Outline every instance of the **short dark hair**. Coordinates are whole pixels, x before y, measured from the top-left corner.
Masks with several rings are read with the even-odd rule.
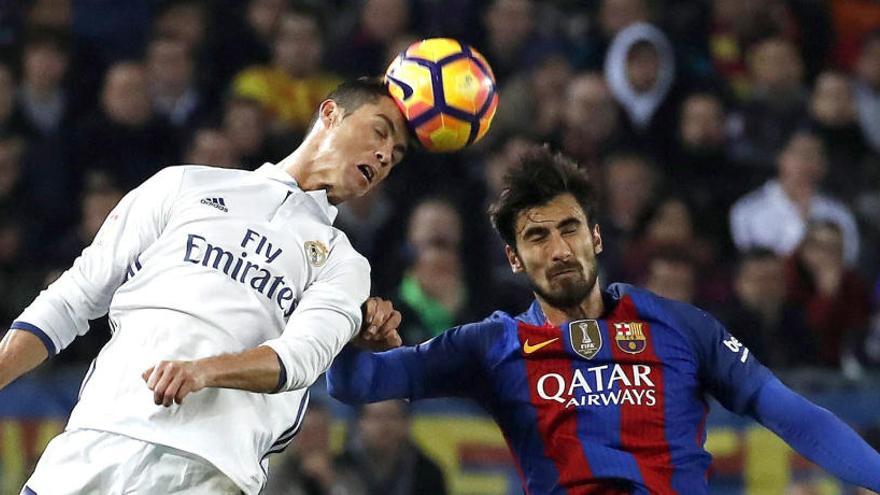
[[[363,105],[376,102],[381,96],[390,97],[390,94],[381,78],[375,77],[362,77],[355,79],[347,80],[343,82],[332,91],[326,98],[333,101],[345,110],[346,115],[351,114]],[[315,112],[308,128],[313,127],[320,117],[320,107]]]
[[[38,26],[30,28],[25,34],[23,46],[25,50],[48,47],[65,56],[69,56],[71,43],[70,35],[64,31],[47,27]]]
[[[779,256],[775,252],[768,248],[764,247],[753,247],[740,253],[736,263],[735,272],[737,276],[741,274],[747,264],[754,262],[759,262],[769,260],[781,260]]]
[[[536,146],[523,155],[519,164],[504,177],[505,185],[498,199],[490,208],[489,213],[494,227],[504,242],[512,247],[516,246],[515,226],[519,214],[527,209],[547,204],[557,196],[568,193],[575,198],[583,210],[590,226],[595,225],[595,189],[586,171],[580,169],[575,162],[561,153],[551,151],[548,146]]]

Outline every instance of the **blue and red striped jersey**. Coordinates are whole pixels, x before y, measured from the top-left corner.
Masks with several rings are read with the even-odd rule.
[[[480,403],[497,421],[508,443],[528,494],[707,494],[707,473],[711,458],[704,448],[708,394],[733,412],[744,413],[756,391],[774,376],[712,316],[690,305],[671,301],[628,285],[614,283],[603,293],[607,311],[600,319],[571,321],[559,326],[549,325],[536,301],[526,313],[515,317],[499,311],[482,322],[457,327],[423,344],[377,354],[377,367],[364,374],[330,370],[328,382],[335,396],[361,391],[352,401],[371,401],[405,397],[412,399],[446,396],[470,397]]]

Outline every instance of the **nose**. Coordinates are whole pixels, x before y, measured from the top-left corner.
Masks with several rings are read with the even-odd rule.
[[[383,167],[389,165],[391,162],[391,158],[392,154],[390,150],[377,150],[375,153],[376,158],[380,163]]]
[[[551,256],[554,261],[566,261],[573,257],[573,251],[569,245],[562,236],[557,233],[551,235],[549,247]]]

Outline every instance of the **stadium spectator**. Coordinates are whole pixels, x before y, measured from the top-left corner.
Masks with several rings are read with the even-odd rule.
[[[880,153],[880,28],[870,33],[864,40],[856,66],[857,81],[855,94],[860,123],[865,134],[875,153]]]
[[[847,76],[839,72],[827,71],[820,74],[816,80],[811,98],[810,113],[812,124],[816,132],[821,138],[827,152],[829,169],[836,171],[832,174],[826,174],[825,183],[826,188],[840,198],[855,198],[866,187],[867,181],[866,160],[869,148],[857,120],[857,113],[852,84]]]
[[[148,46],[145,63],[148,73],[150,94],[154,111],[157,115],[163,117],[178,133],[184,133],[204,120],[211,106],[205,95],[197,86],[195,79],[195,63],[191,45],[186,41],[161,35],[151,40]]]
[[[483,298],[472,298],[473,291],[468,286],[464,271],[461,249],[462,235],[462,219],[454,204],[445,199],[429,198],[420,202],[413,210],[409,220],[407,234],[407,265],[395,297],[395,306],[402,314],[400,333],[405,343],[416,344],[427,340],[452,326],[481,314],[478,304]]]
[[[22,76],[18,96],[18,103],[29,128],[42,136],[56,136],[69,124],[71,114],[70,103],[63,84],[69,63],[68,44],[67,38],[63,33],[46,30],[37,30],[29,34],[22,49]]]
[[[356,250],[371,262],[371,282],[374,294],[389,294],[394,288],[400,269],[397,265],[399,259],[389,255],[388,246],[400,245],[405,232],[405,218],[400,208],[396,208],[383,187],[377,187],[368,194],[339,205],[335,225],[345,233]]]
[[[583,35],[574,40],[577,65],[580,68],[592,71],[598,71],[602,69],[611,40],[621,31],[634,24],[650,22],[651,18],[647,3],[643,0],[601,0],[597,5],[592,19],[596,19],[595,25],[585,30]]]
[[[751,81],[751,89],[740,113],[741,130],[735,150],[737,160],[754,167],[772,168],[773,159],[785,143],[787,137],[806,120],[807,92],[804,86],[804,66],[797,46],[785,38],[777,36],[764,39],[752,45],[747,51],[747,59]]]
[[[639,219],[658,193],[660,185],[658,173],[648,157],[635,153],[619,152],[609,156],[605,161],[603,168],[603,186],[600,190],[603,198],[599,222],[602,226],[602,235],[606,246],[600,258],[606,280],[619,280],[623,274],[624,247],[632,238],[635,233]]]
[[[332,413],[325,402],[312,399],[296,439],[283,453],[273,458],[269,470],[269,481],[263,493],[267,495],[366,495],[366,486],[347,466],[337,464],[330,449],[331,439]]]
[[[705,267],[715,266],[714,249],[712,243],[697,232],[694,210],[683,197],[672,194],[663,196],[646,207],[639,219],[631,239],[623,248],[623,252],[620,282],[635,283],[640,281],[658,253],[673,251],[685,252],[692,263],[703,276],[695,285],[694,292],[698,294],[701,301],[709,298],[703,294],[704,285],[708,291],[710,282],[718,282],[713,279],[713,274],[704,270]]]
[[[24,135],[29,134],[30,128],[17,103],[16,92],[17,94],[17,81],[14,73],[11,67],[5,63],[0,62],[0,134],[11,134]]]
[[[225,102],[222,124],[223,131],[231,142],[235,153],[239,157],[243,168],[253,170],[264,163],[277,161],[283,153],[280,149],[276,151],[269,134],[268,117],[265,110],[259,101],[244,97],[232,97]]]
[[[356,432],[349,446],[337,461],[341,464],[350,467],[366,482],[368,495],[443,495],[447,493],[445,478],[439,467],[415,446],[410,439],[410,412],[408,403],[394,400],[364,405],[359,412]]]
[[[280,21],[278,31],[273,44],[272,60],[270,65],[249,68],[236,76],[233,86],[236,95],[254,98],[263,104],[273,119],[273,131],[279,134],[291,132],[301,136],[311,121],[314,109],[340,81],[336,76],[325,71],[322,66],[322,58],[324,47],[320,21],[317,12],[301,9],[286,10]]]
[[[281,18],[289,2],[285,0],[248,0],[244,2],[233,0],[224,5],[221,15],[215,15],[216,53],[223,53],[223,62],[213,66],[213,79],[217,86],[223,87],[238,73],[248,67],[270,63],[273,42],[276,37]]]
[[[362,0],[355,24],[344,31],[340,37],[333,44],[334,48],[329,59],[333,70],[346,77],[382,74],[390,61],[386,58],[389,45],[408,32],[411,24],[411,14],[410,3],[405,0]]]
[[[652,153],[663,161],[668,159],[669,149],[674,133],[674,119],[676,104],[673,88],[676,77],[675,59],[672,45],[666,35],[655,26],[645,23],[636,23],[622,30],[614,37],[605,60],[604,71],[608,86],[615,99],[624,111],[625,118],[623,122],[629,133],[628,139],[644,150]]]
[[[524,64],[537,61],[529,59],[535,56],[536,47],[535,43],[535,19],[537,8],[533,0],[492,0],[484,12],[483,23],[486,33],[484,42],[481,46],[481,50],[491,62],[496,78],[502,85],[512,77],[524,69]]]
[[[777,158],[778,176],[740,199],[733,206],[730,213],[730,224],[733,241],[741,251],[757,247],[766,247],[781,255],[786,255],[794,252],[806,233],[807,223],[811,220],[828,220],[838,225],[843,233],[843,254],[846,265],[851,266],[857,261],[859,253],[859,234],[853,215],[844,204],[820,192],[819,188],[827,169],[824,145],[816,135],[808,131],[798,131],[792,135]]]
[[[847,267],[844,261],[844,236],[839,225],[829,221],[814,221],[809,224],[804,238],[797,251],[786,264],[786,276],[789,299],[804,308],[808,329],[817,343],[818,359],[812,363],[834,367],[839,366],[845,346],[853,344],[853,340],[864,333],[868,325],[870,302],[870,295],[866,285],[857,272]]]
[[[208,165],[223,168],[242,168],[239,156],[235,153],[235,148],[231,140],[225,133],[218,129],[204,127],[195,131],[184,156],[184,163],[191,164]]]
[[[567,107],[566,98],[566,86],[572,76],[572,67],[563,53],[557,53],[538,61],[535,65],[512,76],[499,93],[504,95],[506,105],[499,105],[493,124],[495,128],[493,135],[487,136],[484,146],[490,146],[496,136],[503,136],[514,133],[528,135],[539,141],[544,141],[551,137],[560,126]]]
[[[91,174],[86,181],[85,191],[79,204],[79,221],[63,235],[55,247],[55,251],[52,261],[55,266],[67,266],[92,242],[101,226],[109,213],[125,193],[118,188],[103,174]]]
[[[189,45],[190,49],[197,51],[204,47],[206,41],[208,29],[208,8],[204,0],[172,0],[161,5],[154,21],[154,32],[161,37],[168,37],[181,40]]]
[[[176,161],[177,141],[170,128],[154,115],[150,99],[147,74],[143,65],[135,62],[121,62],[113,66],[107,71],[102,93],[100,110],[80,124],[74,139],[73,150],[78,173],[82,174],[89,169],[97,169],[107,173],[125,189],[133,187],[161,168]]]
[[[699,92],[688,95],[681,104],[677,129],[677,149],[673,159],[665,169],[665,174],[671,184],[675,184],[678,192],[686,197],[700,213],[700,226],[704,233],[717,240],[727,239],[726,218],[730,207],[737,198],[758,184],[750,174],[743,174],[729,158],[728,151],[729,142],[726,127],[727,114],[723,103],[719,97],[711,93]]]
[[[554,139],[560,148],[577,160],[580,166],[585,168],[594,176],[599,177],[602,159],[621,141],[620,111],[601,74],[597,72],[584,72],[569,80],[565,93],[564,105],[560,115],[561,125]]]
[[[794,366],[808,366],[816,362],[817,343],[807,328],[803,309],[786,298],[785,261],[770,250],[758,248],[745,252],[740,257],[734,274],[732,298],[719,305],[716,313],[725,326],[732,329],[740,340],[764,363],[774,369],[790,368]]]
[[[651,256],[646,265],[645,275],[640,285],[662,297],[690,304],[694,303],[697,287],[697,268],[690,254],[680,249],[673,248],[657,249]]]

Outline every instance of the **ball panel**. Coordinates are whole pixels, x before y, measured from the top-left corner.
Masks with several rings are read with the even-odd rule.
[[[437,62],[447,57],[462,51],[461,45],[457,40],[446,38],[433,38],[414,43],[405,52],[405,56],[410,57],[419,58],[433,62]]]
[[[468,58],[463,58],[442,66],[442,80],[446,104],[472,114],[476,114],[485,100],[489,89],[493,85],[482,74],[472,61]]]
[[[471,124],[448,115],[444,114],[440,114],[416,128],[416,134],[423,146],[427,149],[437,152],[446,152],[458,150],[466,145],[470,134]]]

